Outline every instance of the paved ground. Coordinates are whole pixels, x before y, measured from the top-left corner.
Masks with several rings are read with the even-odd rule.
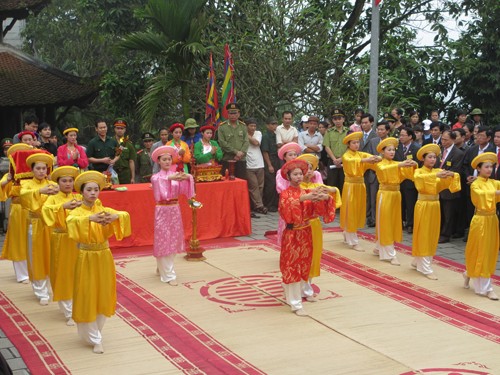
[[[252,219],[252,234],[249,236],[235,238],[243,241],[262,240],[266,238],[264,234],[268,231],[272,231],[277,229],[279,213],[269,213],[266,215],[258,214],[259,218]],[[9,364],[13,371],[14,375],[26,375],[30,373],[17,350],[6,336],[0,329],[0,351]],[[451,242],[444,244],[439,244],[437,254],[442,257],[464,264],[464,258],[465,242],[461,239],[452,239]],[[411,246],[412,235],[403,231],[403,244]],[[333,223],[324,225],[324,227],[339,227],[339,215],[338,215]],[[367,233],[374,234],[374,228],[366,228],[362,229]],[[497,263],[497,274],[500,274],[500,259]],[[4,236],[0,234],[0,246],[3,245]]]

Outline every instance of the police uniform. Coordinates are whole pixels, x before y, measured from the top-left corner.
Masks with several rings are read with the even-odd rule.
[[[136,171],[137,178],[139,182],[149,182],[152,174],[151,155],[151,148],[148,149],[145,147],[137,152]],[[147,132],[142,135],[143,142],[147,140],[154,140],[154,137],[152,133]]]
[[[124,137],[121,141],[115,138],[118,143],[118,147],[117,151],[120,155],[119,159],[115,163],[113,167],[116,172],[117,172],[118,178],[120,184],[128,184],[132,183],[132,172],[130,164],[130,160],[134,161],[133,165],[134,173],[135,171],[135,165],[137,157],[136,153],[135,148],[132,143],[128,141],[128,137]],[[114,127],[127,127],[127,123],[123,120],[119,119],[114,122]]]

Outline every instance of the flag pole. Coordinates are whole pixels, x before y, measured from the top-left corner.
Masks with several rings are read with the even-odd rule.
[[[378,78],[379,56],[379,45],[380,23],[380,8],[379,6],[380,0],[372,0],[371,36],[370,65],[369,92],[369,113],[373,115],[377,122],[378,117]]]

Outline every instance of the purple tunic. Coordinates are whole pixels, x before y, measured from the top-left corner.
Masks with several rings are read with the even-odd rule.
[[[176,201],[180,195],[184,195],[189,199],[194,196],[194,182],[193,177],[189,174],[189,179],[182,181],[167,180],[167,176],[176,172],[174,171],[161,171],[152,176],[151,180],[154,196],[156,202],[153,253],[154,257],[160,257],[172,254],[185,252],[185,246],[183,224],[179,205]]]

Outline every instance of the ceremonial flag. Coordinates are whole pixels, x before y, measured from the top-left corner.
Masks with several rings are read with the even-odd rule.
[[[210,53],[210,67],[208,76],[208,80],[206,94],[206,108],[204,125],[209,125],[217,127],[220,122],[219,107],[217,92],[216,87],[216,78],[214,69],[213,64],[212,53]]]
[[[226,107],[228,104],[236,102],[236,92],[234,82],[234,66],[232,56],[229,49],[229,45],[227,43],[225,46],[224,69],[224,80],[222,88],[222,101],[221,116],[224,120],[228,118]]]

